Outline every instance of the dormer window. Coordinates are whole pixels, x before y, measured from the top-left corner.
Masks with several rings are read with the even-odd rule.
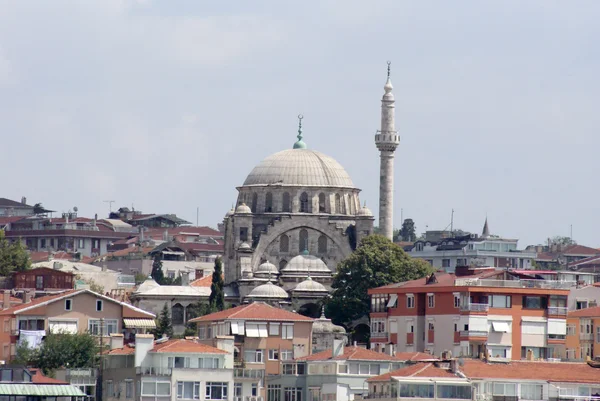
[[[420,242],[416,244],[416,251],[423,251],[423,243]]]

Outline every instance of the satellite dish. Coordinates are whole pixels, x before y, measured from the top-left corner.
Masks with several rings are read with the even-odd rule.
[[[76,206],[74,206],[73,209],[74,212],[77,212],[78,211],[78,207]]]

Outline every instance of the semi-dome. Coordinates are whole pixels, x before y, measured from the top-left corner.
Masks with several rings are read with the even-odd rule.
[[[289,262],[281,271],[284,272],[292,272],[315,273],[327,273],[331,274],[331,270],[327,266],[321,259],[315,256],[306,254],[302,254],[292,258]]]
[[[251,214],[252,212],[250,207],[248,207],[245,203],[241,203],[236,209],[236,213],[241,214]]]
[[[322,153],[310,149],[296,148],[281,151],[271,155],[264,159],[253,169],[244,182],[243,186],[264,186],[268,185],[334,187],[347,188],[355,188],[351,178],[342,166],[334,159]]]
[[[248,296],[250,298],[269,298],[288,299],[288,293],[282,288],[273,284],[273,283],[269,281],[265,284],[260,285],[256,287],[252,290]]]
[[[357,215],[359,216],[363,216],[372,217],[373,215],[370,209],[365,205],[358,211]]]
[[[242,242],[239,247],[240,250],[247,250],[251,249],[250,245],[246,242]]]
[[[277,267],[273,264],[267,261],[258,266],[257,271],[256,269],[255,274],[267,274],[278,275],[279,273]]]
[[[327,288],[319,282],[315,281],[308,275],[307,279],[298,284],[292,291],[297,292],[328,292]]]

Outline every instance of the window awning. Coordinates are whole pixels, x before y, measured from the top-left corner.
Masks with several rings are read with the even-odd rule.
[[[0,395],[7,396],[25,396],[60,397],[85,397],[85,394],[77,387],[70,385],[54,385],[32,384],[22,384],[4,383],[0,385]]]
[[[507,322],[499,321],[500,322],[493,321],[492,323],[493,331],[497,332],[501,332],[505,333],[509,332],[509,326]]]
[[[259,332],[259,328],[257,324],[247,324],[246,327],[246,336],[249,337],[260,337]]]
[[[388,300],[387,306],[388,308],[395,307],[397,302],[398,296],[397,294],[392,294],[390,297],[389,302]]]
[[[240,334],[238,329],[239,329],[237,321],[232,321],[231,324],[231,333],[234,334]]]
[[[151,329],[156,328],[156,324],[154,319],[138,319],[124,318],[123,320],[125,328],[132,328]]]

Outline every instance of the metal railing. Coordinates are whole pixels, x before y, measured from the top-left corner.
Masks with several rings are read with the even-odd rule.
[[[460,337],[488,337],[488,333],[487,331],[467,330],[465,331],[460,331]]]
[[[387,338],[388,336],[388,332],[371,332],[371,337],[374,338]]]
[[[592,333],[580,333],[579,337],[581,341],[582,340],[586,340],[589,341],[594,339],[594,334]]]
[[[455,286],[468,286],[491,287],[518,288],[556,289],[569,289],[576,286],[576,281],[539,280],[526,279],[524,280],[504,280],[482,279],[472,279],[465,278],[461,279],[455,279]]]
[[[237,378],[259,379],[265,378],[264,377],[266,372],[262,369],[253,369],[235,368],[234,371],[234,377]]]
[[[568,308],[566,307],[557,307],[552,306],[548,307],[548,315],[561,316],[567,316]]]
[[[157,376],[169,376],[173,373],[171,368],[157,367],[137,367],[136,370],[136,374],[144,375]]]
[[[460,310],[462,311],[481,312],[487,312],[489,309],[489,304],[479,303],[468,303],[470,304],[465,304],[460,306]]]

